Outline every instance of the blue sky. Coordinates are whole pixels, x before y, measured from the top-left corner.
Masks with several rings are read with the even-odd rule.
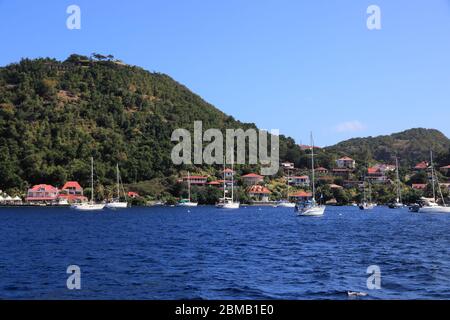
[[[89,54],[93,52],[112,54],[125,62],[168,74],[225,112],[242,121],[256,123],[260,128],[275,129],[305,143],[312,129],[317,145],[329,145],[350,137],[387,134],[413,127],[437,128],[450,137],[450,2],[446,0],[417,1],[395,0],[307,0],[225,0],[219,1],[197,0],[104,1],[60,0],[46,1],[0,0],[0,32],[2,45],[0,52],[0,66],[28,57],[32,58],[46,56],[64,59],[72,53]],[[381,8],[382,29],[369,31],[366,26],[367,7],[373,3]],[[81,9],[81,30],[66,29],[66,7],[76,3]]]

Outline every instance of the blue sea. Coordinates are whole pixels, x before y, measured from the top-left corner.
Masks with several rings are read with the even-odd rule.
[[[138,207],[117,211],[82,213],[65,208],[0,208],[0,299],[349,299],[347,291],[366,292],[367,296],[359,299],[450,299],[450,215],[432,215],[411,213],[406,209],[394,210],[379,206],[372,211],[361,211],[355,207],[328,207],[324,217],[297,217],[290,208],[246,207],[233,211],[225,211],[207,205],[194,208],[168,207]],[[78,265],[81,271],[81,290],[69,290],[66,286],[68,265]],[[381,272],[381,288],[370,290],[367,286],[367,267],[377,265]]]

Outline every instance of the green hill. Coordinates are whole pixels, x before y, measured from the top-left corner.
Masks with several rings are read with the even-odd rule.
[[[437,130],[431,129],[416,128],[397,133],[383,136],[362,138],[354,138],[326,148],[327,152],[335,153],[342,155],[349,155],[361,162],[373,159],[377,161],[386,162],[392,162],[392,159],[397,155],[403,165],[411,165],[421,161],[428,160],[430,156],[430,150],[432,150],[438,155],[448,152],[450,148],[450,141],[444,134]]]
[[[39,183],[49,183],[59,186],[68,179],[75,179],[86,185],[89,178],[89,159],[92,155],[96,162],[96,179],[104,185],[113,184],[115,163],[120,162],[124,182],[129,183],[176,176],[181,168],[173,165],[169,155],[174,144],[169,139],[175,128],[192,128],[194,120],[202,120],[204,130],[208,128],[255,128],[254,124],[242,123],[225,114],[165,74],[149,72],[139,67],[125,65],[109,56],[95,55],[91,58],[72,54],[64,63],[51,59],[23,60],[19,63],[0,68],[0,189],[19,188],[23,191],[27,186]],[[280,136],[281,159],[298,160],[300,152],[292,139]]]

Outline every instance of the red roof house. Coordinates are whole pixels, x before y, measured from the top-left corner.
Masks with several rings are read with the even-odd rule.
[[[264,177],[262,176],[254,173],[250,173],[245,175],[244,175],[241,177],[243,181],[244,184],[249,185],[254,185],[264,181]]]
[[[259,185],[254,185],[250,187],[247,190],[248,195],[255,200],[261,202],[268,202],[269,200],[269,196],[271,193],[269,189],[263,186]]]
[[[291,193],[289,197],[292,199],[293,199],[296,201],[306,201],[311,199],[312,197],[312,193],[303,191],[299,191],[297,192],[292,194]]]
[[[29,202],[51,202],[57,200],[59,193],[58,189],[57,188],[50,185],[43,184],[39,184],[32,187],[32,188],[28,189],[27,194],[26,201]]]
[[[419,163],[413,168],[418,171],[419,171],[428,169],[429,165],[429,163],[425,161],[423,161]]]
[[[132,199],[140,197],[140,196],[137,192],[129,191],[127,194],[129,198],[133,198]]]

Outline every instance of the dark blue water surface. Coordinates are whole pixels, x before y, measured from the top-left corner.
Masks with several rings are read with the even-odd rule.
[[[63,208],[0,208],[0,298],[7,299],[286,299],[347,299],[347,290],[368,292],[366,299],[450,299],[450,215],[411,214],[406,210],[393,210],[381,207],[364,212],[354,207],[328,207],[324,217],[314,218],[296,217],[291,208],[245,207],[235,211],[226,211],[209,207],[186,208],[148,207],[96,213],[82,213]],[[81,269],[81,290],[67,290],[66,285],[68,265],[78,265]],[[378,265],[381,269],[381,290],[368,290],[366,270],[369,265]]]

